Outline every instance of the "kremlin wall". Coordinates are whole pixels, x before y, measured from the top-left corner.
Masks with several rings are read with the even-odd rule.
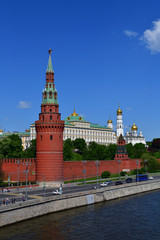
[[[18,160],[22,163],[19,164],[19,181],[21,182],[26,181],[26,172],[25,174],[26,166],[22,164],[26,161],[30,163],[28,167],[28,181],[37,181],[36,172],[36,159],[4,159],[0,159],[0,163],[2,163],[2,170],[4,171],[5,175],[4,179],[7,181],[8,180],[8,176],[10,176],[10,181],[17,181],[18,171],[17,160]],[[84,165],[82,161],[65,161],[67,162],[63,162],[63,181],[70,181],[84,178],[83,169],[84,171]],[[100,163],[98,169],[98,175],[100,176],[103,171],[108,171],[112,174],[118,174],[119,172],[119,162],[116,160],[102,160],[104,161],[99,161]],[[124,171],[133,170],[137,168],[137,159],[122,159],[121,162],[120,167],[120,171]],[[97,168],[95,162],[96,161],[87,161],[85,165],[86,174],[86,178],[92,177],[96,177],[97,175]],[[140,160],[138,166],[139,170],[141,168],[140,164]],[[43,175],[40,180],[40,181],[44,181]]]
[[[122,110],[119,108],[117,111],[117,137],[115,134],[111,120],[108,121],[108,127],[106,128],[91,124],[80,117],[75,112],[63,122],[61,119],[61,115],[59,112],[59,107],[54,80],[54,73],[52,65],[51,56],[52,50],[49,50],[49,59],[46,74],[46,82],[44,91],[42,93],[41,111],[39,115],[39,120],[35,122],[35,126],[37,138],[36,145],[36,159],[0,159],[1,166],[4,173],[4,181],[17,181],[19,171],[19,182],[26,181],[26,170],[27,168],[28,181],[38,181],[39,185],[43,185],[45,179],[46,186],[58,186],[64,182],[64,181],[80,179],[84,177],[84,161],[77,161],[75,162],[71,161],[63,162],[63,133],[65,123],[68,127],[69,134],[73,131],[70,127],[74,128],[83,125],[83,128],[89,125],[91,133],[95,129],[99,128],[101,130],[95,130],[102,136],[106,130],[106,140],[108,136],[112,137],[113,142],[118,139],[117,146],[117,151],[114,160],[99,161],[98,173],[99,177],[103,171],[108,171],[112,174],[119,173],[119,170],[129,172],[137,168],[141,168],[139,159],[137,167],[137,159],[129,159],[125,146],[125,141],[129,142],[129,139],[134,139],[134,144],[140,141],[145,143],[145,138],[140,133],[140,136],[137,135],[137,127],[135,123],[132,130],[133,134],[127,132],[127,139],[123,134]],[[85,166],[86,171],[85,176],[87,178],[97,176],[97,167],[94,161],[86,161]],[[89,132],[89,134],[88,141],[94,140]],[[66,135],[66,138],[71,135]]]

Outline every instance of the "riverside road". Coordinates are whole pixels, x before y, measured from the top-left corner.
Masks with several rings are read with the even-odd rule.
[[[31,187],[32,188],[28,187],[27,192],[27,196],[28,200],[30,200],[47,197],[51,196],[58,197],[55,195],[53,195],[53,190],[54,192],[55,188],[49,188],[36,187],[35,189]],[[13,199],[14,198],[16,202],[23,201],[25,200],[26,194],[26,188],[20,188],[18,193],[17,189],[10,189],[10,192],[4,193],[3,194],[1,190],[0,197],[0,204],[1,204],[8,198],[11,205],[11,199]],[[89,184],[79,185],[71,184],[70,186],[66,185],[63,188],[63,195],[66,194],[78,192],[81,192],[95,189],[95,191],[97,187],[97,183],[96,182]],[[110,188],[114,188],[115,184],[115,181],[114,181],[110,183],[109,183],[107,187],[102,187],[106,190],[107,188],[112,189]],[[149,181],[147,182],[159,180],[160,176],[156,176],[155,175],[154,180],[147,180]],[[135,184],[135,180],[133,177],[133,183],[128,183],[129,186]],[[126,183],[125,180],[120,180],[124,183]],[[98,183],[98,187],[100,188],[100,183]],[[119,186],[122,187],[123,187],[123,185]],[[3,207],[2,204],[1,207]]]

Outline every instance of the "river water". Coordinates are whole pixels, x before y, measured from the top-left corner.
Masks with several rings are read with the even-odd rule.
[[[0,240],[53,240],[95,240],[156,240],[160,240],[160,191],[156,191],[148,193],[112,201],[88,206],[48,215],[9,226],[0,229]]]

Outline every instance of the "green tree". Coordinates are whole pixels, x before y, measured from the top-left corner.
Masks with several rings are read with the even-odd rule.
[[[64,141],[63,148],[63,157],[64,161],[69,161],[73,160],[73,152],[74,148],[73,143],[71,140],[72,139],[68,139]]]
[[[160,170],[160,164],[157,159],[153,156],[149,155],[151,154],[145,153],[144,153],[141,158],[142,160],[142,166],[146,167],[144,166],[146,166],[145,164],[147,164],[147,170],[147,171],[151,172],[155,172],[159,170]],[[147,161],[147,162],[145,161],[146,159]]]
[[[134,151],[134,158],[141,158],[142,154],[147,152],[147,150],[144,144],[140,143],[136,143],[133,147]]]
[[[111,176],[109,175],[111,175],[109,171],[104,171],[103,173],[102,171],[101,178],[107,178]]]
[[[130,144],[126,144],[126,147],[129,158],[134,159],[134,149],[132,143],[128,143]]]
[[[34,140],[31,140],[31,143],[29,147],[24,151],[23,150],[23,154],[22,157],[27,158],[36,158],[36,139],[32,139]]]
[[[80,155],[81,153],[82,155],[86,152],[87,148],[87,145],[84,139],[80,138],[78,138],[74,140],[73,143],[74,149],[77,149]]]
[[[160,138],[155,138],[157,139],[153,139],[151,148],[153,152],[154,151],[159,151],[160,149]]]
[[[15,134],[13,134],[7,138],[11,139],[9,140],[11,140],[9,145],[10,149],[8,155],[9,158],[14,158],[21,157],[22,155],[22,148],[23,150],[21,138],[17,135]]]
[[[117,145],[115,144],[111,144],[109,145],[108,145],[107,149],[106,153],[107,151],[107,155],[106,159],[109,160],[113,160],[114,159],[117,148]]]

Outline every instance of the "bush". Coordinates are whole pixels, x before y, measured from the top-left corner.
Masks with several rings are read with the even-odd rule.
[[[127,175],[127,172],[123,171],[121,173],[120,171],[120,176],[124,176]]]
[[[106,178],[110,177],[110,172],[108,171],[104,171],[103,173],[102,171],[101,178]]]

